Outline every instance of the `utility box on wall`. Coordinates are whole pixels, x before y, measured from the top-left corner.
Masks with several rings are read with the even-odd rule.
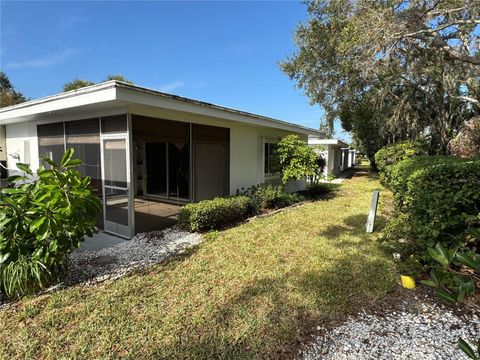
[[[30,164],[30,144],[28,140],[20,139],[11,139],[9,141],[7,155],[7,162],[9,171],[9,176],[17,174],[16,167],[16,163],[23,163]]]

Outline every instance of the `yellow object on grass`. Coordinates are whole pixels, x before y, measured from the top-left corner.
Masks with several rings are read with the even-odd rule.
[[[414,278],[410,276],[402,275],[401,276],[401,282],[403,287],[409,289],[414,289],[416,286]]]

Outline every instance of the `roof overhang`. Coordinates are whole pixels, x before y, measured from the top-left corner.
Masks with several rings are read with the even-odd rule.
[[[128,108],[129,105],[141,105],[190,113],[257,126],[274,128],[319,137],[324,134],[320,131],[280,120],[191,99],[161,92],[114,80],[71,91],[30,101],[0,109],[0,125],[18,123],[33,120],[72,114],[86,114],[116,109]]]
[[[347,148],[350,146],[349,145],[342,141],[338,139],[323,139],[313,138],[309,138],[308,143],[311,145],[320,145],[325,146],[329,145],[338,146],[343,148]]]

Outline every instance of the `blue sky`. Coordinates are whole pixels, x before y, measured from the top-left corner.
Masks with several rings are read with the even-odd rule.
[[[139,85],[281,119],[311,127],[317,128],[324,111],[317,105],[311,106],[308,100],[280,70],[277,63],[295,51],[292,35],[297,24],[306,19],[306,6],[299,2],[45,2],[25,2],[1,1],[0,65],[17,88],[30,98],[36,98],[60,92],[64,83],[78,77],[97,82],[103,80],[107,74],[121,74]],[[338,128],[336,136],[349,140],[348,136]]]

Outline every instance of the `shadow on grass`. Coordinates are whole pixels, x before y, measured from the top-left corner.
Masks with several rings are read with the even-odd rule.
[[[299,190],[298,194],[304,197],[308,200],[312,201],[329,200],[337,196],[340,189],[342,185],[335,183],[319,183],[315,185],[306,190],[300,191]]]
[[[363,240],[370,239],[370,234],[366,233],[366,228],[367,214],[359,214],[357,215],[353,215],[348,217],[343,220],[343,224],[337,225],[330,225],[320,232],[319,231],[319,235],[327,238],[333,240],[340,238],[338,237],[355,236],[359,237]],[[377,215],[375,221],[374,232],[380,231],[385,227],[388,222],[388,220],[385,216]]]
[[[157,350],[154,355],[161,358],[185,357],[201,359],[214,358],[294,358],[299,345],[306,340],[308,335],[315,332],[316,327],[345,320],[347,316],[356,313],[362,308],[370,307],[385,296],[392,286],[392,281],[388,276],[390,269],[388,262],[365,253],[355,256],[346,256],[338,258],[335,264],[320,269],[296,273],[288,273],[277,276],[263,277],[244,287],[235,295],[211,312],[212,317],[204,323],[195,323],[170,346]],[[232,329],[238,330],[235,334]]]

